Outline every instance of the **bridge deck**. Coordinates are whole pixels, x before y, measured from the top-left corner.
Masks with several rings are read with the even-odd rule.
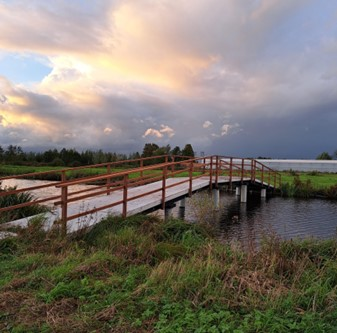
[[[162,204],[162,194],[160,190],[162,187],[162,180],[156,182],[128,189],[128,195],[129,199],[127,207],[127,216],[130,216],[151,210],[160,208]],[[105,206],[123,199],[123,190],[113,191],[110,195],[103,195],[87,199],[79,202],[71,203],[68,206],[68,212],[69,216],[77,214],[84,211],[88,211],[97,207]],[[120,204],[113,207],[101,210],[89,215],[74,219],[68,221],[68,231],[72,232],[84,226],[89,226],[97,223],[108,215],[121,215],[123,207]],[[175,201],[187,196],[189,193],[189,183],[187,182],[166,189],[165,202]],[[60,219],[61,215],[61,207],[56,207],[49,213],[45,214],[46,218],[46,229],[50,228],[56,220]],[[193,179],[192,186],[192,193],[204,189],[209,188],[209,177],[202,177],[197,179]],[[33,216],[6,223],[5,225],[26,227]],[[166,184],[169,186],[189,179],[186,177],[180,177],[178,178],[168,178]],[[229,184],[229,177],[218,177],[218,184]],[[143,197],[132,200],[132,198],[144,193],[150,192],[154,190],[159,190],[158,192],[146,195]],[[232,183],[241,182],[241,178],[232,178]],[[245,179],[249,182],[250,178]]]

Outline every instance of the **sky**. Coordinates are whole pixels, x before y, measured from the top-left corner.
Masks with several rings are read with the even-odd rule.
[[[141,152],[146,143],[182,148],[189,143],[197,154],[215,154],[241,157],[314,158],[324,151],[331,153],[337,150],[337,1],[325,0],[108,0],[53,0],[0,0],[0,146],[19,145],[26,151],[43,151],[49,149],[73,148],[79,151],[90,149],[124,153]]]

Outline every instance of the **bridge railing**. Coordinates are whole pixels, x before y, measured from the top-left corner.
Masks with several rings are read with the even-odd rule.
[[[209,177],[210,188],[218,185],[219,177],[228,177],[230,183],[239,178],[242,182],[248,179],[252,181],[260,180],[262,184],[276,187],[280,179],[275,171],[254,160],[220,156],[212,156],[192,158],[187,156],[170,156],[166,155],[147,158],[98,164],[82,167],[62,169],[0,178],[0,182],[9,179],[37,179],[41,178],[48,179],[57,177],[58,181],[47,181],[43,184],[11,189],[4,191],[0,191],[0,198],[27,192],[34,193],[42,190],[57,189],[56,194],[37,199],[31,202],[26,202],[0,208],[0,214],[22,208],[38,204],[52,203],[57,206],[61,206],[61,218],[64,231],[66,230],[67,221],[105,209],[122,204],[122,215],[126,217],[128,202],[138,199],[157,192],[161,192],[162,209],[165,207],[166,192],[169,188],[185,183],[189,183],[189,194],[192,193],[192,180],[202,177]],[[107,205],[84,211],[74,215],[68,215],[68,204],[101,195],[109,195],[116,191],[122,193],[118,200]],[[156,189],[137,195],[130,196],[128,190],[133,187],[155,182],[160,180],[161,186]],[[166,180],[171,177],[183,177],[180,182],[168,185]],[[97,168],[102,174],[86,175],[84,171],[91,170],[97,172]],[[81,186],[94,183],[96,186]],[[74,178],[76,174],[79,178]]]

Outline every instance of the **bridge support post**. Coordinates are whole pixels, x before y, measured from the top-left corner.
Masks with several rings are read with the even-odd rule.
[[[235,192],[236,196],[238,196],[240,195],[240,187],[236,187],[236,194]]]
[[[179,208],[178,215],[179,219],[184,219],[185,217],[185,212],[186,202],[186,198],[185,198],[181,199],[181,200],[179,204]]]
[[[261,190],[261,198],[266,198],[266,189],[264,188],[262,189]]]
[[[173,214],[173,209],[176,205],[173,203],[171,204],[166,204],[165,206],[164,215],[165,220],[167,220],[171,218]]]
[[[213,200],[215,209],[217,209],[218,210],[220,206],[220,190],[218,189],[213,189],[212,192],[213,196]]]
[[[248,193],[247,188],[248,188],[247,185],[242,185],[241,188],[241,202],[243,203],[247,202],[247,191]]]

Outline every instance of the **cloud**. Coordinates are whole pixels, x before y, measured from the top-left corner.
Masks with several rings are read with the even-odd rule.
[[[103,132],[106,134],[108,134],[112,132],[112,129],[108,127],[106,127]]]
[[[163,138],[165,134],[166,136],[167,134],[168,138],[172,138],[175,134],[174,130],[168,126],[166,125],[161,125],[161,129],[159,130],[158,130],[151,128],[147,129],[144,134],[143,137],[144,138],[148,136],[153,136],[159,138]]]
[[[143,136],[144,138],[148,136],[153,136],[158,138],[162,138],[163,136],[163,135],[160,131],[150,128],[146,130]]]
[[[240,126],[237,122],[236,124],[224,124],[221,128],[221,136],[223,136],[236,133],[240,130]]]
[[[208,128],[212,126],[213,125],[212,122],[211,122],[207,120],[207,121],[204,122],[202,126],[204,127],[202,128]]]
[[[0,142],[9,143],[10,131],[18,133],[15,139],[29,149],[39,149],[43,146],[50,148],[68,146],[80,149],[101,148],[116,151],[139,151],[147,140],[152,138],[173,146],[193,143],[195,150],[216,151],[235,146],[235,156],[241,153],[261,155],[258,150],[265,149],[266,155],[273,156],[269,151],[270,140],[261,140],[267,128],[278,129],[278,124],[284,123],[295,132],[295,126],[289,126],[287,119],[296,119],[300,125],[310,114],[311,123],[305,126],[312,128],[322,113],[337,107],[336,74],[337,45],[335,36],[337,4],[331,2],[262,0],[258,1],[202,0],[161,1],[147,0],[99,0],[91,2],[81,0],[48,2],[40,0],[32,1],[29,6],[21,0],[0,3],[1,26],[0,35],[2,54],[29,54],[31,59],[44,59],[52,70],[41,81],[30,85],[15,85],[10,78],[0,77]],[[328,140],[324,133],[316,132],[301,143],[306,147],[329,144],[337,139],[334,135]],[[333,112],[326,112],[327,123],[335,122]],[[282,145],[274,141],[273,147]]]

